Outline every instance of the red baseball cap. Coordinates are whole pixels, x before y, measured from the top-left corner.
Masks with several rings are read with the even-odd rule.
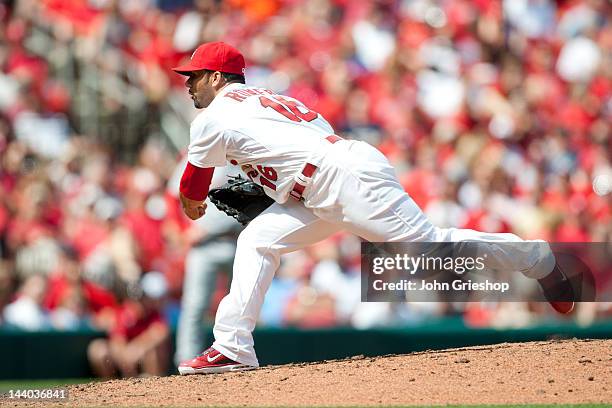
[[[183,75],[189,75],[192,71],[206,70],[217,71],[234,74],[244,75],[245,69],[245,61],[243,55],[235,48],[223,42],[212,42],[200,45],[194,52],[191,57],[191,61],[184,65],[172,69],[176,72]]]

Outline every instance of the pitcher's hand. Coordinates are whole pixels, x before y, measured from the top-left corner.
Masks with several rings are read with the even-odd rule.
[[[181,193],[179,193],[180,202],[181,202],[184,213],[192,220],[196,220],[202,217],[205,213],[207,205],[204,201],[192,200],[186,197]]]

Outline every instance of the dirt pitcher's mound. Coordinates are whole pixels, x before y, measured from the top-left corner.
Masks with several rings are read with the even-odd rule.
[[[397,405],[560,403],[612,403],[612,340],[574,340],[495,345],[371,358],[359,356],[344,360],[266,367],[251,372],[120,380],[71,386],[65,406],[187,406],[210,405],[237,406],[280,406]]]

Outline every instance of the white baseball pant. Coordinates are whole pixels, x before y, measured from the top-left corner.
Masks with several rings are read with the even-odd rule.
[[[281,254],[294,251],[324,239],[340,229],[345,229],[371,242],[457,242],[466,241],[489,242],[495,259],[488,259],[490,267],[523,272],[528,277],[537,279],[546,276],[554,267],[555,259],[548,246],[536,245],[516,246],[517,250],[532,251],[528,253],[509,252],[508,246],[495,246],[495,243],[524,242],[517,235],[506,233],[486,233],[465,229],[435,227],[406,193],[398,181],[393,168],[383,154],[367,143],[355,141],[342,141],[329,145],[327,153],[322,160],[304,192],[304,203],[290,199],[284,204],[275,203],[250,223],[239,236],[230,291],[219,305],[214,330],[215,341],[213,347],[228,357],[243,364],[258,366],[252,335],[266,293],[280,262]]]

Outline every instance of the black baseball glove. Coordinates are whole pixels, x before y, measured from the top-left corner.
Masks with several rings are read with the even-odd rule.
[[[266,195],[262,187],[249,180],[243,178],[239,176],[230,176],[228,182],[219,188],[211,189],[208,196],[213,204],[219,209],[235,219],[242,224],[246,225],[272,204],[274,200]]]

